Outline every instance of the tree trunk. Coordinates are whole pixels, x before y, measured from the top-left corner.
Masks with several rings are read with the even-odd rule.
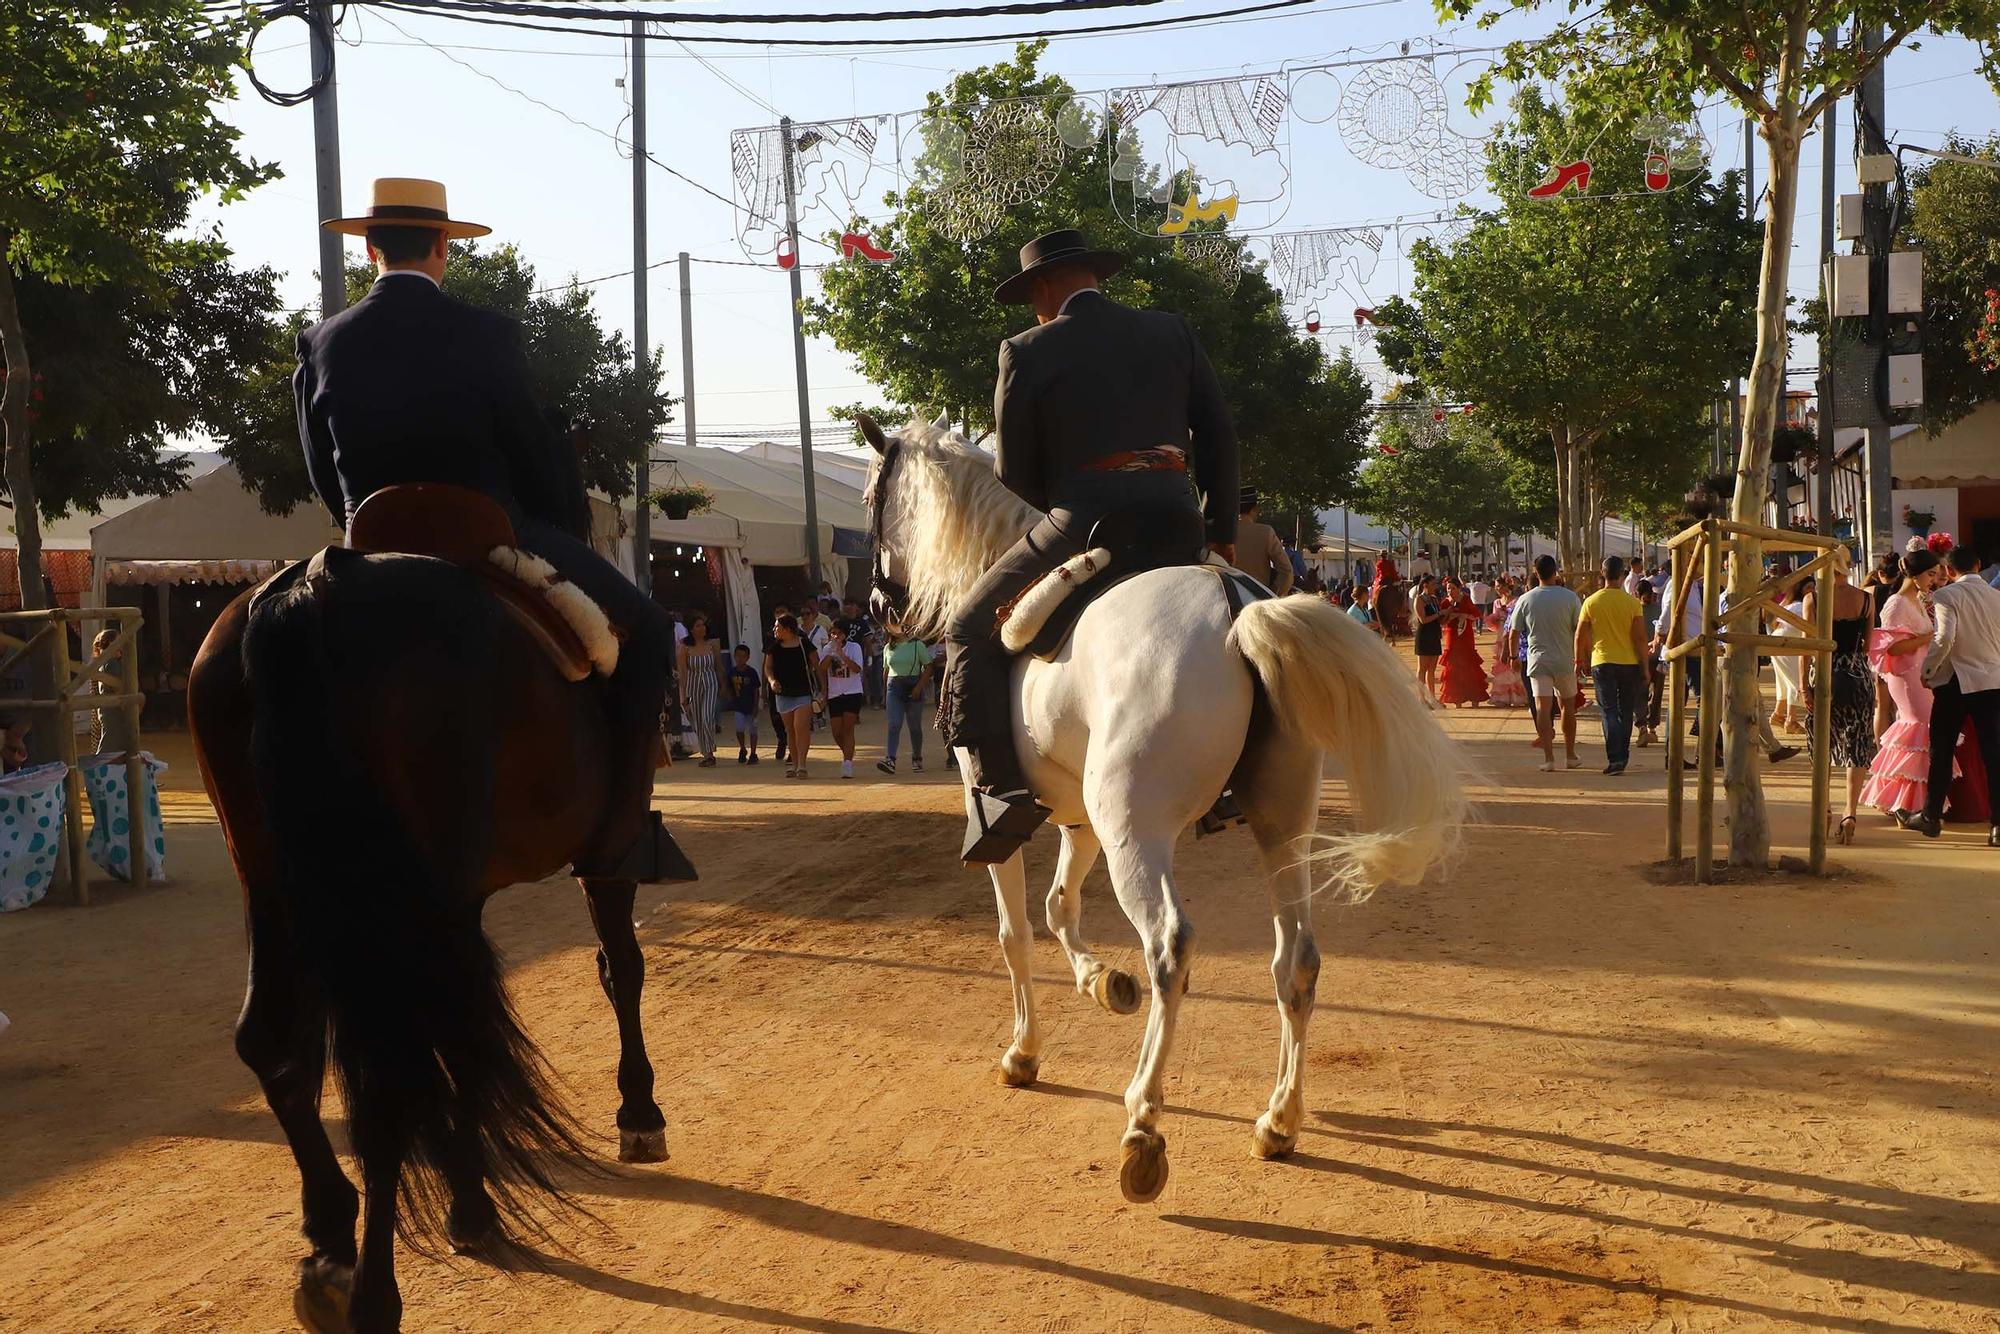
[[[1574,526],[1574,484],[1575,458],[1568,426],[1564,424],[1551,429],[1554,448],[1557,491],[1557,509],[1556,538],[1559,560],[1565,571],[1574,571],[1575,553],[1573,544]]]
[[[14,510],[14,524],[18,541],[18,573],[23,609],[39,610],[47,607],[42,576],[41,536],[32,480],[29,419],[32,379],[26,334],[21,321],[11,269],[4,261],[11,237],[0,232],[0,356],[5,362],[4,393],[0,393],[0,423],[4,423],[4,477]]]
[[[1783,119],[1765,121],[1769,197],[1760,280],[1757,347],[1750,375],[1731,515],[1740,522],[1761,523],[1767,492],[1773,436],[1782,402],[1787,351],[1786,307],[1798,185],[1798,160],[1802,127],[1789,112]],[[1724,777],[1728,803],[1730,837],[1729,864],[1761,868],[1769,863],[1770,829],[1755,757],[1757,712],[1760,706],[1756,647],[1752,645],[1727,645],[1722,658],[1725,756]],[[1740,537],[1728,569],[1727,586],[1732,602],[1749,596],[1762,580],[1762,543]]]

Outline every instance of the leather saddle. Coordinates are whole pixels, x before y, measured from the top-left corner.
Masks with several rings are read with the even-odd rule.
[[[1100,597],[1128,579],[1155,569],[1202,564],[1206,550],[1203,516],[1185,507],[1137,507],[1112,512],[1095,521],[1084,543],[1084,550],[1101,549],[1110,553],[1110,566],[1072,588],[1054,607],[1023,651],[1045,660],[1054,658],[1067,642],[1083,612]]]
[[[444,560],[472,571],[486,582],[508,615],[531,637],[567,681],[580,682],[593,674],[593,661],[583,639],[547,597],[494,563],[492,552],[517,547],[517,537],[510,517],[498,502],[481,492],[447,483],[414,483],[388,487],[371,494],[356,510],[348,525],[346,547],[362,553],[416,555]]]

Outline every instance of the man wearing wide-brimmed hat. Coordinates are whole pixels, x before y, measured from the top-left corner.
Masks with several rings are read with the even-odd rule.
[[[972,752],[974,786],[1025,814],[1034,804],[1014,748],[1009,691],[1010,658],[993,638],[997,611],[1042,573],[1081,552],[1095,522],[1116,511],[1139,509],[1184,517],[1184,532],[1158,535],[1163,545],[1184,538],[1191,559],[1206,542],[1227,553],[1237,524],[1238,459],[1236,438],[1214,371],[1190,324],[1180,315],[1129,308],[1104,296],[1098,284],[1123,267],[1125,255],[1091,247],[1079,231],[1064,229],[1040,236],[1020,250],[1020,270],[995,290],[999,302],[1032,305],[1039,324],[1001,344],[995,396],[997,472],[1004,485],[1048,516],[999,559],[957,607],[947,634],[952,652],[940,704],[946,741]],[[985,838],[979,860],[1006,860],[1005,839]],[[1024,818],[1002,823],[1031,833],[1035,823]]]
[[[519,324],[507,316],[460,302],[441,291],[450,240],[485,235],[490,228],[451,217],[442,183],[414,178],[376,179],[366,214],[324,222],[329,230],[364,237],[379,277],[362,301],[300,334],[294,390],[302,442],[314,489],[343,528],[366,497],[389,485],[447,482],[488,494],[508,510],[520,545],[540,555],[602,607],[625,638],[607,691],[614,738],[613,791],[649,804],[654,751],[672,647],[671,624],[664,611],[589,546],[590,513],[576,448],[557,432],[534,398]],[[579,874],[649,873],[614,849],[601,866],[579,867]]]

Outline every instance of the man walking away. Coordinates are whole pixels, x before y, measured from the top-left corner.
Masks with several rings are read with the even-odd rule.
[[[1986,774],[1989,815],[1992,821],[1987,846],[2000,848],[2000,592],[1979,577],[1980,562],[1975,550],[1960,545],[1951,551],[1950,562],[1956,580],[1931,594],[1936,620],[1932,642],[1923,666],[1923,679],[1933,688],[1929,787],[1924,812],[1914,826],[1927,838],[1938,838],[1958,739],[1968,718],[1972,723]]]
[[[1261,498],[1255,487],[1243,487],[1240,491],[1239,515],[1235,544],[1235,566],[1282,597],[1292,589],[1295,574],[1289,554],[1275,530],[1261,521]]]
[[[1576,662],[1590,661],[1601,718],[1607,762],[1603,772],[1613,776],[1623,773],[1629,760],[1632,727],[1645,696],[1644,687],[1651,670],[1647,628],[1642,602],[1624,589],[1625,561],[1614,555],[1603,560],[1603,585],[1583,602],[1573,648]]]
[[[1469,584],[1467,591],[1482,620],[1490,614],[1495,596],[1493,585],[1482,577],[1474,577]]]
[[[1576,594],[1559,583],[1559,568],[1554,556],[1544,554],[1534,563],[1538,586],[1525,594],[1516,607],[1514,622],[1517,632],[1527,635],[1527,665],[1535,711],[1537,741],[1545,755],[1539,770],[1547,772],[1554,770],[1553,729],[1556,711],[1561,713],[1567,768],[1581,767],[1575,750],[1577,699],[1575,646],[1582,605]]]

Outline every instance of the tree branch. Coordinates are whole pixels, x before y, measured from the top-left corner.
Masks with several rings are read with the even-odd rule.
[[[1811,124],[1834,102],[1864,82],[1888,54],[1911,36],[1922,26],[1920,22],[1912,22],[1891,33],[1880,46],[1871,51],[1861,49],[1860,32],[1858,25],[1853,39],[1857,56],[1860,62],[1852,79],[1839,86],[1827,85],[1801,112],[1803,124]]]

